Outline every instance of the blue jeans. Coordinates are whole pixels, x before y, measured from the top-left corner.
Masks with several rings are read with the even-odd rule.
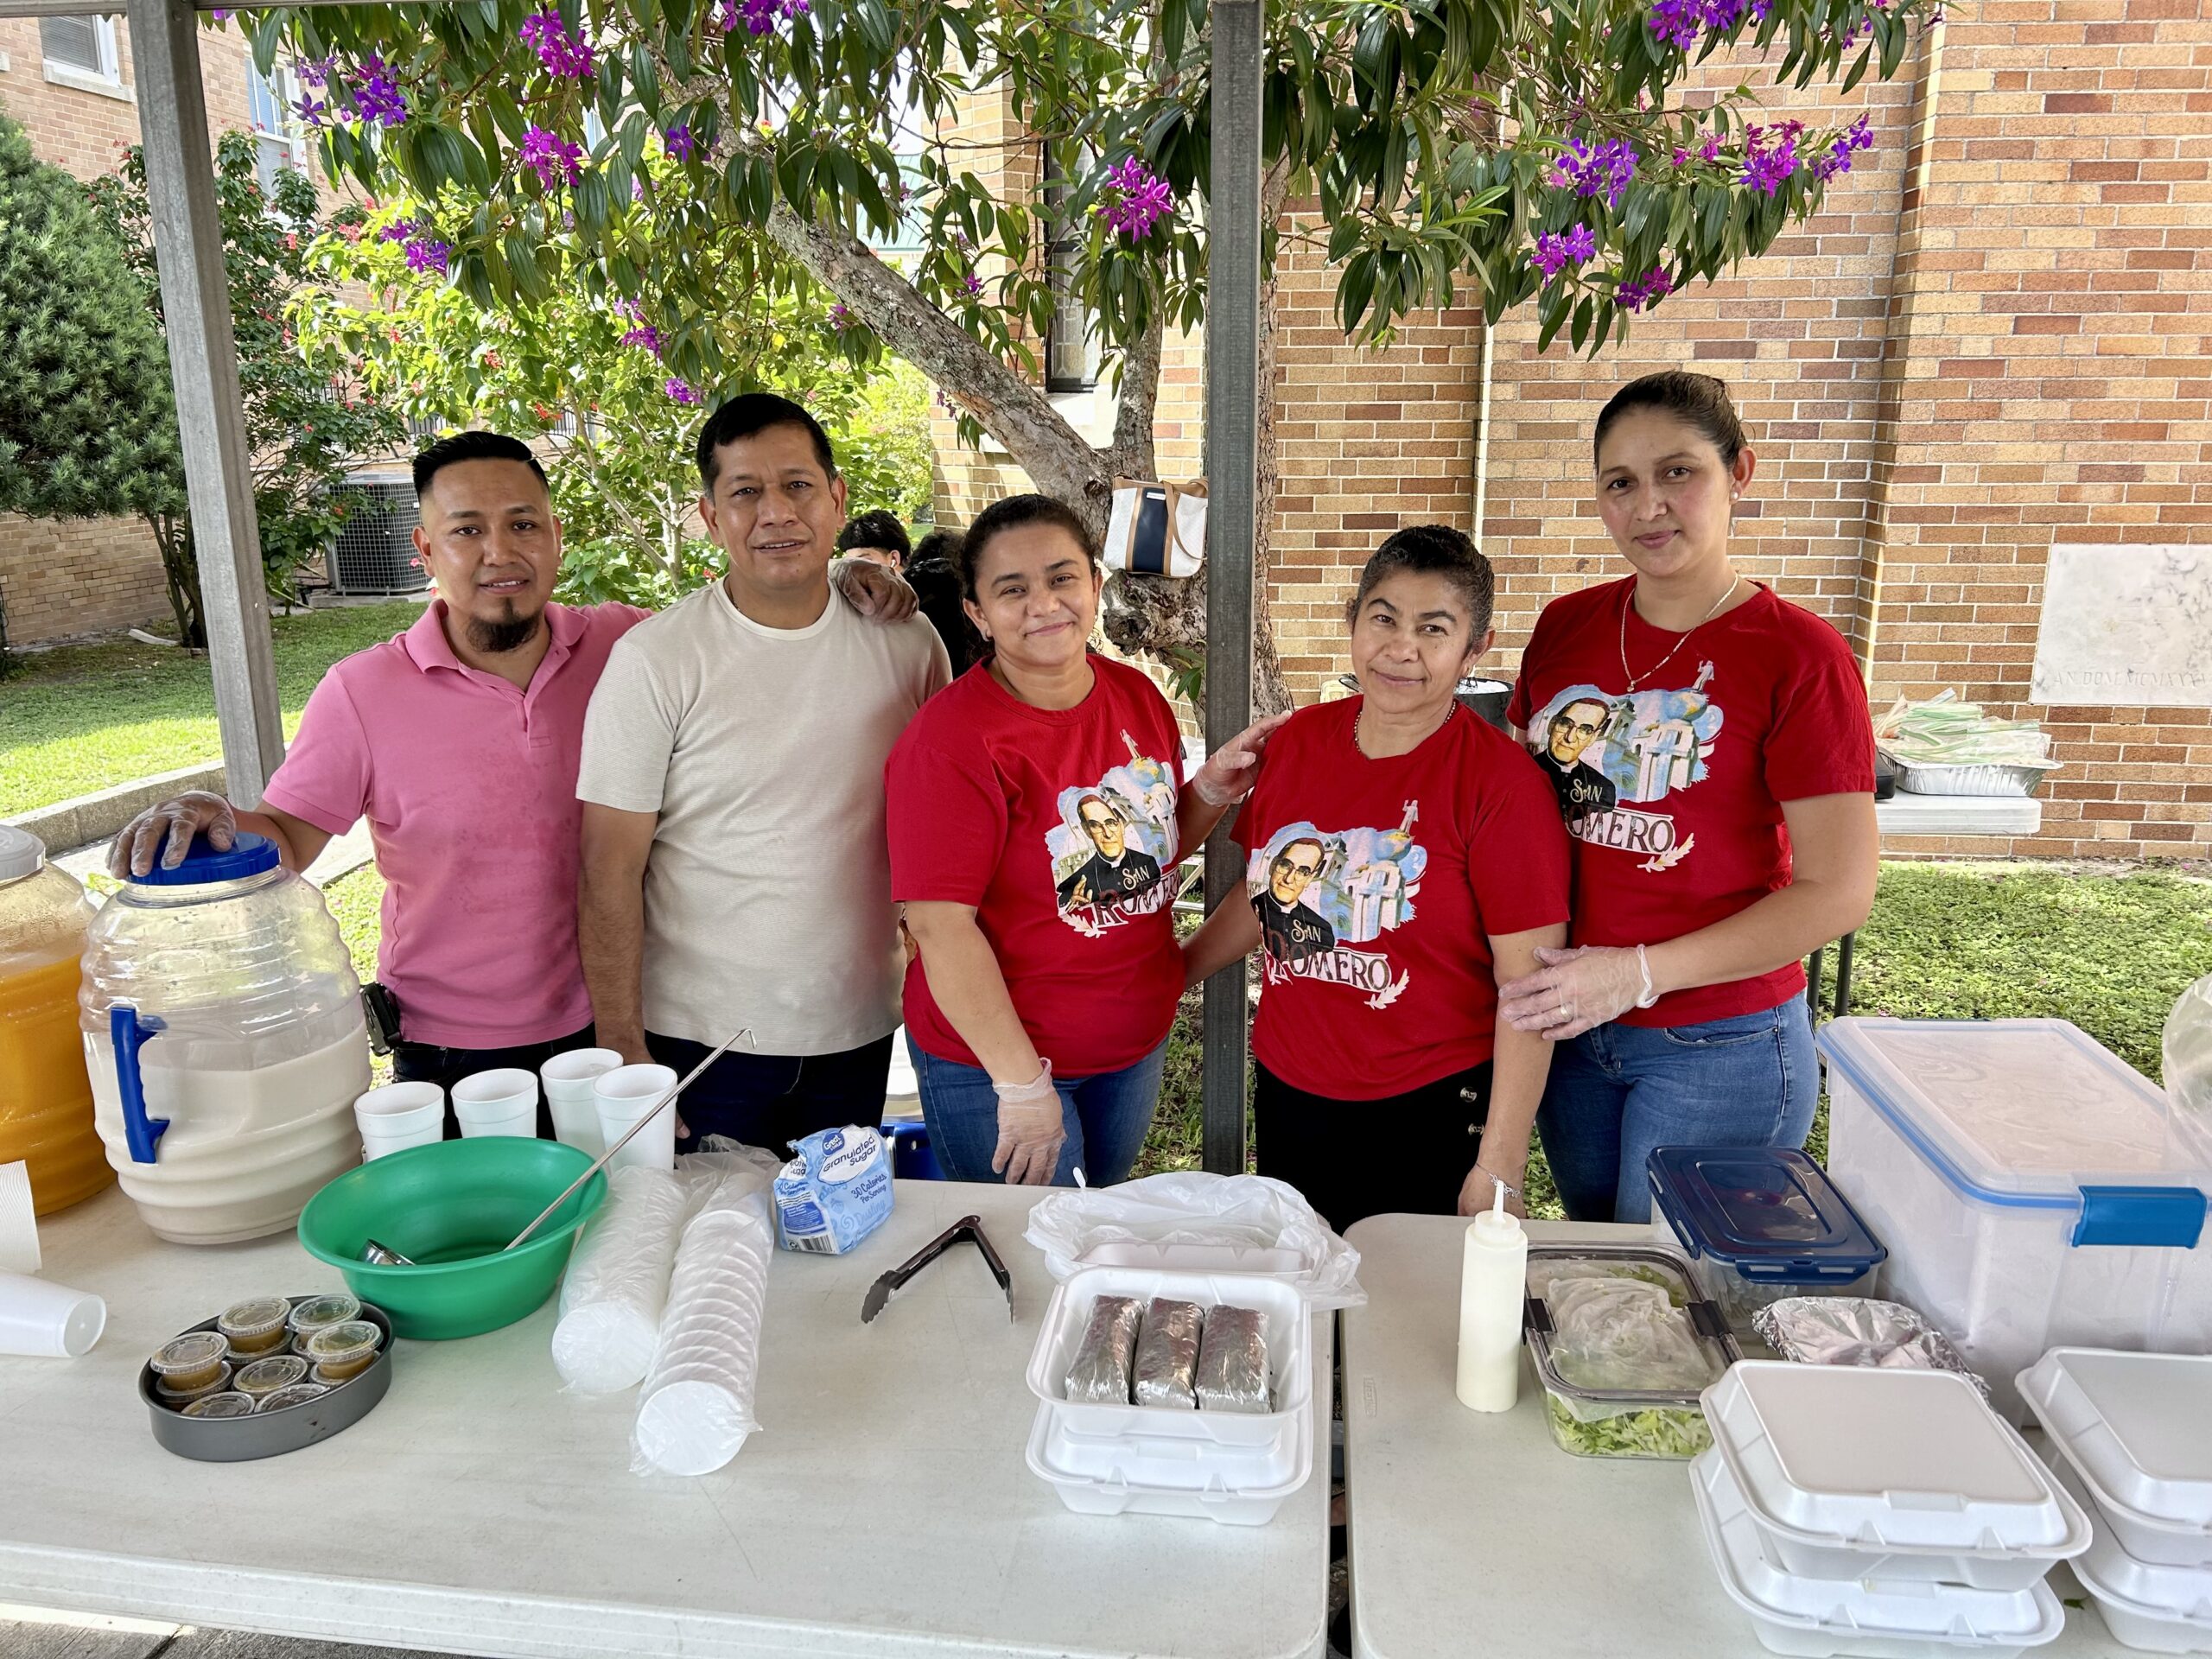
[[[1081,1167],[1087,1185],[1098,1187],[1125,1180],[1141,1148],[1156,1106],[1166,1044],[1165,1039],[1148,1055],[1127,1067],[1081,1077],[1054,1077],[1062,1104],[1066,1138],[1051,1180],[1053,1185],[1073,1185],[1073,1170]],[[908,1044],[931,1147],[950,1179],[1002,1184],[1005,1177],[991,1169],[998,1139],[997,1099],[987,1071],[932,1056],[914,1045],[910,1036]]]
[[[1814,1118],[1821,1084],[1805,999],[1794,995],[1771,1009],[1704,1023],[1661,1028],[1605,1024],[1556,1046],[1537,1122],[1547,1158],[1569,1217],[1579,1220],[1646,1223],[1650,1217],[1646,1160],[1655,1147],[1671,1145],[1802,1147]]]

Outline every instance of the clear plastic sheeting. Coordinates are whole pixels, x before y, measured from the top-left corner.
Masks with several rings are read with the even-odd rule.
[[[1143,1249],[1163,1259],[1142,1265],[1176,1266],[1168,1253],[1179,1247],[1248,1253],[1257,1259],[1239,1269],[1268,1273],[1294,1282],[1309,1306],[1320,1310],[1363,1305],[1367,1297],[1357,1281],[1359,1253],[1336,1234],[1294,1187],[1261,1176],[1179,1172],[1147,1177],[1109,1188],[1054,1191],[1034,1206],[1024,1236],[1044,1254],[1053,1278],[1064,1281],[1086,1262],[1104,1263],[1109,1254]],[[1111,1265],[1141,1265],[1128,1259]]]
[[[1969,1368],[1950,1340],[1906,1305],[1863,1297],[1788,1297],[1758,1311],[1753,1321],[1757,1334],[1785,1360],[1814,1364],[1947,1370],[1964,1374],[1986,1399],[1989,1385]]]
[[[2177,1001],[2165,1023],[2163,1033],[2163,1078],[2167,1098],[2184,1131],[2212,1140],[2212,975],[2190,985]]]
[[[577,1246],[563,1281],[551,1349],[553,1362],[569,1389],[588,1394],[609,1393],[634,1387],[645,1378],[653,1357],[680,1236],[702,1189],[721,1179],[719,1170],[703,1182],[697,1174],[640,1167],[609,1169],[607,1201]]]
[[[769,1259],[775,1243],[767,1191],[779,1166],[772,1157],[748,1150],[732,1155],[733,1167],[707,1195],[685,1225],[677,1248],[653,1363],[643,1386],[632,1440],[632,1471],[685,1476],[705,1475],[728,1464],[758,1425],[753,1412]]]
[[[1714,1380],[1715,1363],[1664,1287],[1634,1278],[1560,1275],[1552,1279],[1546,1298],[1554,1328],[1549,1351],[1560,1378],[1576,1387],[1592,1390],[1698,1390]]]

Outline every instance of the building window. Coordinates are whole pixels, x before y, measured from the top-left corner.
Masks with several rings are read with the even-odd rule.
[[[48,16],[39,20],[41,51],[48,80],[83,89],[114,92],[121,88],[116,19],[111,16]]]
[[[1096,385],[1101,365],[1096,316],[1076,293],[1075,275],[1087,231],[1083,222],[1062,211],[1070,185],[1047,145],[1043,157],[1043,195],[1052,236],[1048,247],[1048,275],[1056,302],[1046,344],[1046,388],[1049,392],[1087,391]]]
[[[289,67],[280,66],[266,77],[249,60],[247,64],[247,98],[250,122],[257,148],[257,179],[265,199],[274,200],[279,171],[288,169],[307,173],[307,143],[305,133],[292,111],[300,95],[296,79]]]

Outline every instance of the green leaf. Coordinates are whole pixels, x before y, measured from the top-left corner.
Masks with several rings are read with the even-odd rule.
[[[1571,342],[1574,350],[1580,352],[1588,334],[1593,311],[1593,297],[1586,294],[1574,308],[1571,334]]]

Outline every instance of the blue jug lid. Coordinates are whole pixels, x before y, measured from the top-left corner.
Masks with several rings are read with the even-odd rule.
[[[1801,1152],[1781,1147],[1656,1147],[1647,1162],[1654,1199],[1691,1251],[1732,1266],[1747,1277],[1791,1283],[1854,1277],[1882,1263],[1887,1252],[1820,1167]]]
[[[168,887],[200,885],[241,879],[276,868],[281,861],[275,842],[257,835],[242,831],[236,833],[232,848],[226,851],[218,851],[210,845],[204,832],[195,836],[183,860],[173,869],[162,868],[158,861],[149,874],[130,877],[132,885]]]

